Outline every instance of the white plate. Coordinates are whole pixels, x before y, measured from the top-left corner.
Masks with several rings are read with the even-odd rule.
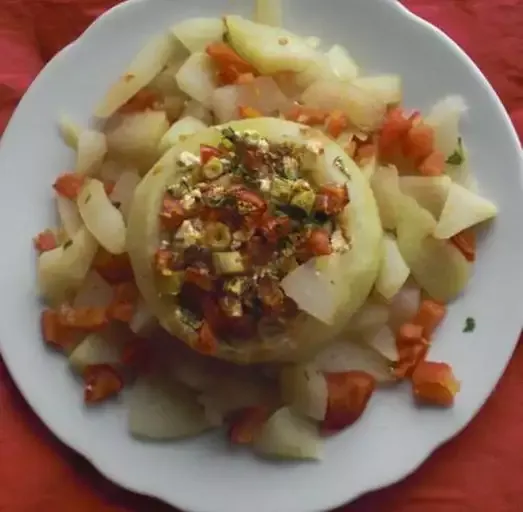
[[[363,493],[398,481],[419,466],[437,446],[456,434],[471,420],[493,389],[508,362],[520,331],[523,310],[521,306],[523,238],[522,233],[523,206],[519,143],[501,103],[479,71],[458,48],[439,31],[412,15],[392,0],[331,0],[322,6],[315,0],[288,0],[286,11],[289,27],[305,35],[321,36],[327,43],[342,42],[369,71],[399,72],[404,78],[407,106],[426,108],[446,94],[463,94],[471,108],[464,125],[464,136],[472,154],[472,164],[484,192],[500,206],[500,215],[481,243],[475,276],[465,296],[453,305],[430,356],[451,362],[463,384],[455,408],[445,411],[414,408],[407,388],[376,394],[365,417],[352,428],[328,441],[323,463],[279,464],[258,461],[249,453],[232,452],[221,432],[188,442],[169,444],[147,444],[134,441],[126,432],[125,408],[120,403],[87,410],[82,405],[80,388],[66,368],[64,358],[46,351],[39,337],[39,304],[36,298],[35,265],[31,237],[54,221],[51,187],[54,175],[72,166],[73,156],[61,142],[54,122],[60,112],[67,112],[80,122],[87,122],[95,104],[131,57],[152,34],[183,18],[251,9],[251,2],[216,0],[133,0],[112,10],[96,22],[78,42],[61,52],[43,71],[23,99],[3,138],[0,154],[0,231],[2,238],[0,281],[0,338],[3,355],[16,382],[36,413],[62,441],[87,457],[108,478],[129,489],[157,497],[183,509],[201,512],[306,512],[335,507]],[[478,319],[474,334],[461,333],[467,315]]]

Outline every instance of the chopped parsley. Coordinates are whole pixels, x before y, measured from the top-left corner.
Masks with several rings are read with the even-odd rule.
[[[466,333],[472,332],[474,331],[476,326],[476,322],[474,318],[470,317],[468,317],[465,322],[465,327],[464,325],[463,332]]]
[[[464,153],[463,149],[462,140],[460,137],[458,140],[458,146],[456,150],[450,155],[446,161],[446,163],[451,165],[458,166],[462,164],[464,160]]]

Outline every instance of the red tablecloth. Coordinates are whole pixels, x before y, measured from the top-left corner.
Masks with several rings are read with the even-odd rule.
[[[435,453],[415,474],[393,487],[371,494],[344,508],[345,512],[517,512],[523,511],[523,395],[523,347],[520,346],[495,392],[478,416],[462,434]],[[26,405],[0,361],[0,512],[162,512],[174,509],[155,501],[124,491],[104,479],[86,462],[55,439]],[[523,0],[405,0],[406,4],[416,12],[444,29],[471,55],[494,85],[511,114],[519,132],[523,135]],[[26,88],[48,59],[66,44],[76,38],[93,19],[119,0],[0,0],[0,133]]]

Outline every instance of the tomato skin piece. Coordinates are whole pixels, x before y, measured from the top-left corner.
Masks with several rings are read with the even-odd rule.
[[[418,169],[420,174],[424,176],[439,176],[443,174],[445,169],[445,159],[444,154],[438,151],[434,151],[424,160],[423,160]]]
[[[434,132],[433,128],[423,122],[419,122],[410,128],[403,142],[403,150],[404,156],[412,160],[415,165],[419,165],[433,153],[434,149]]]
[[[58,243],[55,234],[51,230],[47,229],[36,236],[33,240],[36,250],[40,253],[50,251],[58,247]]]
[[[232,443],[242,445],[247,445],[251,444],[265,422],[269,419],[270,415],[269,407],[261,406],[249,407],[241,410],[233,420],[229,432],[229,438]]]
[[[100,276],[110,284],[115,284],[130,281],[134,279],[134,275],[128,254],[124,253],[119,255],[114,255],[100,247],[93,261],[93,269],[100,274]]]
[[[53,185],[53,187],[58,194],[71,200],[75,201],[84,185],[86,180],[85,176],[74,173],[63,173],[58,177]]]
[[[112,319],[127,323],[131,321],[134,315],[139,295],[138,288],[134,282],[130,282],[126,283],[120,283],[114,287],[114,295],[113,300],[109,308],[109,315]]]
[[[332,248],[330,242],[330,236],[328,232],[323,229],[319,228],[311,231],[309,237],[305,243],[305,251],[314,256],[321,256],[328,255],[332,254]]]
[[[123,380],[114,368],[109,365],[93,365],[86,368],[83,376],[84,380],[84,403],[89,404],[98,403],[118,394],[123,388]]]

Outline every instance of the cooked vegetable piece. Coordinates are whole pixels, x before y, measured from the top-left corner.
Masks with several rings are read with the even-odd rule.
[[[80,126],[67,116],[62,114],[59,119],[59,128],[62,138],[67,145],[68,146],[73,149],[76,149],[78,145],[78,141],[80,137],[82,130]]]
[[[190,116],[187,116],[174,123],[163,136],[160,142],[159,147],[160,153],[164,154],[168,150],[186,137],[190,136],[207,127],[204,123],[197,119]]]
[[[46,252],[57,248],[58,242],[55,234],[51,230],[47,229],[36,236],[33,240],[35,247],[39,253]]]
[[[72,238],[83,225],[83,222],[81,218],[75,201],[61,195],[57,194],[56,199],[57,211],[63,228],[68,237]]]
[[[425,339],[430,340],[438,326],[440,325],[446,314],[446,306],[430,299],[422,300],[418,311],[411,323],[421,326],[423,329],[423,335]]]
[[[263,426],[259,434],[255,437],[254,444],[254,449],[256,453],[268,457],[286,459],[320,459],[320,440],[317,428],[313,423],[298,416],[289,409],[284,407],[275,412]]]
[[[183,55],[183,51],[180,51],[179,44],[169,32],[155,37],[149,41],[143,49],[138,53],[129,66],[126,71],[109,90],[102,101],[97,107],[95,111],[96,116],[102,118],[107,118],[114,114],[118,109],[134,96],[137,92],[150,83],[177,54]]]
[[[109,309],[109,314],[112,319],[118,320],[127,323],[131,321],[134,315],[139,295],[138,289],[133,281],[128,283],[123,283],[119,284],[114,287],[114,297]]]
[[[349,54],[346,49],[339,45],[333,45],[326,54],[330,66],[335,75],[342,81],[349,81],[355,79],[359,73],[359,69],[356,63]]]
[[[125,340],[110,339],[99,333],[91,333],[73,350],[69,357],[69,364],[77,373],[82,374],[87,367],[95,365],[117,365],[120,363]]]
[[[105,191],[103,183],[95,179],[91,179],[83,188],[77,199],[77,203],[80,214],[87,228],[100,244],[103,247],[109,252],[116,255],[122,254],[125,250],[126,226],[121,212],[112,204]]]
[[[398,361],[399,357],[396,341],[396,337],[389,325],[384,325],[377,330],[368,332],[364,334],[363,339],[364,343],[391,362]]]
[[[397,169],[393,166],[379,167],[375,172],[370,181],[379,210],[381,222],[384,229],[392,230],[396,228],[398,217],[398,211],[401,200],[401,193],[399,187],[399,179]]]
[[[410,270],[404,260],[398,247],[395,237],[387,233],[384,237],[383,251],[381,267],[375,286],[376,290],[387,300],[391,300],[403,286],[410,275]]]
[[[58,320],[61,325],[65,327],[80,329],[87,331],[98,331],[107,326],[109,322],[106,309],[99,307],[80,307],[74,308],[66,304],[62,304],[58,310]]]
[[[129,404],[129,414],[128,419],[129,429],[132,435],[141,438],[161,440],[185,438],[197,435],[210,428],[210,424],[206,418],[202,407],[197,404],[196,395],[180,384],[159,377],[147,376],[140,376],[132,389]]]
[[[231,46],[246,60],[250,63],[262,74],[269,75],[281,71],[303,71],[316,57],[316,52],[307,44],[305,40],[281,28],[261,25],[237,16],[227,16],[225,20],[226,28],[226,37]]]
[[[213,92],[217,86],[216,79],[216,75],[212,59],[208,54],[198,52],[192,54],[184,63],[177,73],[176,78],[178,85],[183,92],[206,107],[212,106],[211,100]]]
[[[222,41],[223,35],[225,29],[223,20],[216,18],[193,18],[184,21],[174,26],[170,29],[173,35],[180,40],[185,47],[192,53],[204,51],[209,44]]]
[[[213,253],[213,263],[215,267],[217,273],[221,275],[229,275],[240,274],[244,272],[246,268],[241,253],[236,251],[232,251],[230,252],[217,252]]]
[[[460,388],[460,383],[456,379],[450,366],[446,363],[423,361],[416,368],[412,376],[412,383],[414,396],[416,400],[422,403],[447,407],[453,405],[455,396],[458,392]]]
[[[286,366],[281,370],[280,377],[281,394],[284,401],[290,408],[307,417],[320,421],[324,419],[327,407],[327,384],[324,375],[319,371],[313,367],[304,365],[297,365],[293,366]]]
[[[135,190],[140,182],[140,178],[136,172],[130,171],[123,171],[116,182],[112,191],[111,192],[109,197],[112,203],[118,208],[125,220],[127,219],[129,211],[134,195]]]
[[[50,304],[55,305],[62,303],[81,286],[89,270],[98,246],[96,240],[83,226],[69,242],[55,249],[41,254],[38,260],[38,280],[40,293]]]
[[[84,335],[81,331],[63,326],[59,321],[57,310],[46,309],[41,312],[41,328],[43,340],[49,345],[60,350],[68,351],[80,341]]]
[[[419,166],[418,170],[421,175],[429,177],[439,176],[443,174],[445,169],[445,159],[443,153],[438,151],[434,151],[424,159]]]
[[[474,262],[476,258],[476,253],[477,245],[476,234],[473,229],[469,228],[453,236],[449,241],[457,247],[469,262]]]
[[[401,192],[413,198],[418,202],[420,206],[427,210],[437,219],[440,217],[442,211],[448,196],[452,182],[448,176],[435,176],[431,177],[419,176],[403,176],[399,178],[399,184]]]
[[[123,381],[114,368],[108,365],[94,365],[86,368],[83,373],[84,383],[84,401],[89,404],[94,403],[98,403],[107,399],[119,393],[123,388]]]
[[[127,253],[116,255],[110,253],[103,248],[99,248],[93,262],[93,269],[97,271],[108,283],[115,284],[128,281],[133,280],[133,271]]]
[[[434,237],[440,239],[448,239],[469,228],[492,218],[496,216],[498,211],[496,206],[491,202],[470,191],[460,185],[453,183],[450,188],[448,196],[437,226],[434,231]]]
[[[325,375],[327,381],[328,393],[328,399],[327,412],[324,420],[322,423],[322,430],[329,432],[333,432],[341,430],[351,425],[358,420],[365,410],[376,385],[376,380],[370,375],[364,372],[356,371],[336,373],[329,373]]]
[[[355,77],[352,84],[366,91],[387,105],[395,105],[401,102],[402,98],[402,86],[401,77],[398,75],[375,75],[377,76]]]
[[[76,200],[77,197],[85,183],[85,177],[82,175],[74,173],[65,173],[60,175],[54,183],[53,187],[59,195],[72,200]]]
[[[108,149],[105,135],[100,132],[92,130],[85,130],[79,135],[77,150],[77,158],[75,171],[79,174],[84,175],[93,175],[98,171],[106,155]]]

